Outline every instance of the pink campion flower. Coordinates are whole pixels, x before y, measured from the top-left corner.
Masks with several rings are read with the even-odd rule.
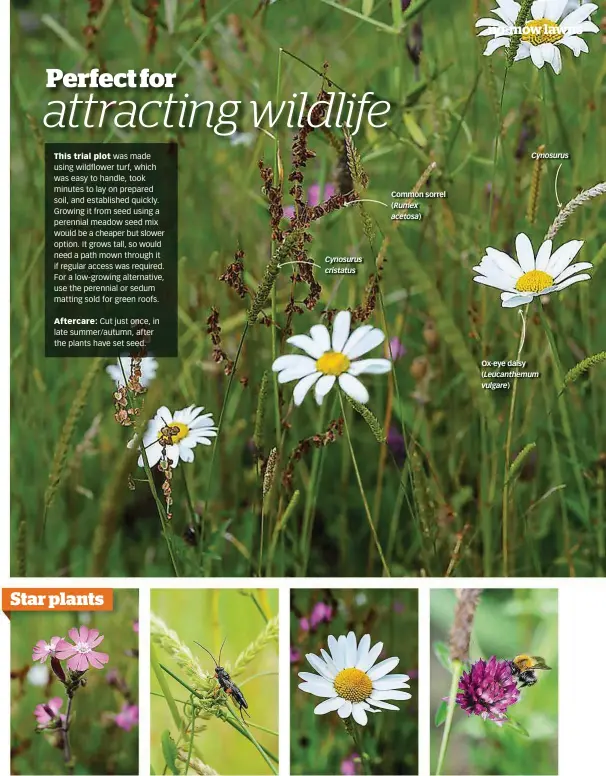
[[[119,727],[127,731],[130,731],[132,727],[138,725],[139,719],[139,709],[137,705],[130,705],[126,702],[119,713],[115,715],[114,720]]]
[[[55,657],[58,648],[61,644],[65,644],[64,640],[61,637],[53,636],[48,643],[43,640],[38,641],[32,651],[32,659],[34,662],[39,660],[41,663],[45,663],[48,657]]]
[[[90,629],[86,626],[81,626],[80,629],[74,628],[69,631],[70,638],[74,641],[73,645],[66,641],[57,649],[56,656],[61,660],[67,659],[67,667],[73,671],[85,671],[90,667],[101,669],[109,660],[108,654],[93,650],[103,641],[104,636],[100,636],[98,630]]]
[[[311,207],[317,207],[320,203],[320,185],[316,183],[309,186],[307,204]],[[336,193],[336,187],[330,183],[325,183],[323,194],[325,201]],[[294,215],[294,206],[287,206],[283,208],[283,217],[291,219]]]
[[[66,718],[63,714],[59,715],[59,709],[61,708],[63,701],[61,697],[54,697],[46,703],[37,705],[33,713],[38,723],[38,727],[41,729],[48,727],[50,723],[58,717],[63,723]]]

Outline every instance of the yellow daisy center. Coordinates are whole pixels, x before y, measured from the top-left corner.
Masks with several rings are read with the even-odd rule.
[[[338,376],[347,371],[350,365],[350,360],[344,354],[339,352],[330,351],[323,354],[316,362],[316,369],[326,375]]]
[[[340,671],[337,675],[334,681],[334,687],[339,696],[353,703],[358,703],[364,701],[371,695],[373,688],[372,681],[366,673],[356,668],[347,668]]]
[[[542,270],[532,270],[521,276],[516,283],[515,287],[517,291],[528,293],[529,292],[538,293],[552,286],[554,282],[554,278]]]
[[[522,40],[536,46],[547,43],[555,43],[564,38],[561,28],[554,22],[546,18],[531,20],[526,23],[525,27],[525,31],[522,35]]]
[[[158,433],[158,439],[165,444],[175,444],[183,440],[189,433],[189,429],[187,425],[182,423],[173,421],[173,422],[161,428]]]

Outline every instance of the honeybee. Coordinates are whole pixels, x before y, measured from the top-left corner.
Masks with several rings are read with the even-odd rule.
[[[538,680],[535,672],[541,670],[553,670],[545,662],[544,658],[537,656],[532,656],[523,654],[517,656],[509,662],[513,676],[517,679],[520,687],[529,687],[535,684]]]

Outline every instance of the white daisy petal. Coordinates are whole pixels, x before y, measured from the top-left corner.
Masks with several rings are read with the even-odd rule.
[[[545,61],[542,52],[542,47],[540,46],[530,45],[530,55],[533,62],[537,68],[541,69],[544,65]]]
[[[372,328],[371,331],[366,333],[365,336],[348,348],[346,355],[351,360],[355,359],[373,349],[379,345],[385,340],[385,336],[384,332],[376,328]]]
[[[332,332],[332,350],[336,352],[342,352],[344,346],[349,336],[351,321],[351,313],[348,311],[340,311],[336,316],[333,323]]]
[[[562,19],[560,26],[566,28],[580,23],[587,19],[592,13],[598,9],[597,5],[593,3],[585,3],[570,13]]]
[[[531,57],[530,50],[531,46],[523,41],[522,41],[518,50],[515,57],[514,61],[520,61],[527,58]]]
[[[514,280],[518,280],[524,272],[519,264],[510,256],[504,252],[490,247],[486,248],[486,254],[483,258],[480,266],[483,267],[484,263],[488,266],[496,265],[502,272]]]
[[[331,711],[337,711],[344,704],[348,702],[339,696],[335,698],[331,698],[325,701],[324,701],[314,708],[314,713],[317,715],[321,715],[329,713]]]
[[[590,21],[584,21],[579,24],[575,27],[575,31],[579,34],[587,32],[593,33],[597,33],[601,30],[597,25]]]
[[[364,706],[366,705],[359,703],[353,705],[352,710],[352,714],[354,719],[359,725],[364,726],[367,724],[367,715]]]
[[[391,657],[377,664],[371,669],[368,671],[368,675],[373,681],[379,679],[387,674],[399,664],[399,657]]]
[[[588,262],[576,262],[578,263],[571,264],[559,275],[554,278],[554,285],[558,284],[580,271],[583,270],[592,268],[594,266]]]
[[[331,656],[334,663],[337,669],[340,670],[344,667],[344,658],[339,647],[337,639],[333,635],[329,635],[327,641]]]
[[[367,672],[374,664],[383,650],[383,642],[377,642],[369,651],[364,660],[358,662],[357,669]]]
[[[317,359],[321,357],[325,351],[324,349],[317,341],[306,335],[295,335],[287,338],[287,343],[302,350],[314,359]]]
[[[507,298],[503,298],[502,294],[502,306],[506,308],[511,308],[527,304],[533,300],[533,295],[516,294],[512,294],[507,296]]]
[[[386,359],[378,358],[376,359],[364,359],[352,362],[347,373],[357,376],[364,373],[375,374],[383,374],[392,370],[392,362]]]
[[[349,356],[350,350],[373,329],[373,325],[362,325],[356,329],[352,332],[344,346],[342,351],[344,354]]]
[[[392,676],[386,676],[382,678],[373,680],[373,688],[380,691],[391,690],[408,689],[409,685],[405,680],[393,678]]]
[[[326,679],[318,674],[307,671],[302,671],[297,673],[297,676],[301,679],[306,682],[321,682],[326,684],[332,686],[331,680]]]
[[[179,446],[179,452],[181,460],[188,463],[193,462],[194,458],[194,453],[192,448],[186,447],[181,443]]]
[[[534,19],[541,19],[546,17],[547,10],[548,0],[537,0],[531,4],[531,14]]]
[[[560,45],[564,45],[571,49],[576,57],[580,56],[581,53],[589,53],[589,48],[585,40],[576,35],[566,35],[559,43]]]
[[[559,276],[568,266],[573,260],[580,250],[585,241],[577,240],[573,240],[564,244],[553,253],[549,261],[545,271],[554,278]]]
[[[370,697],[373,700],[380,700],[384,701],[393,700],[407,700],[412,697],[410,693],[398,690],[373,690]]]
[[[562,69],[562,61],[560,49],[553,45],[553,58],[550,62],[555,74],[559,74]]]
[[[298,685],[298,688],[303,691],[317,696],[327,698],[333,698],[338,697],[338,694],[334,687],[318,683],[306,682]]]
[[[554,287],[557,292],[564,289],[575,283],[585,280],[591,279],[591,276],[588,274],[582,274],[578,275],[575,275],[569,278],[562,283],[561,283]]]
[[[315,395],[316,401],[320,406],[324,398],[336,382],[336,376],[332,375],[323,375],[317,382],[315,388]]]
[[[340,718],[345,719],[351,716],[352,710],[352,704],[350,701],[346,701],[338,710],[338,714]]]
[[[552,245],[553,245],[551,240],[547,240],[543,242],[537,253],[536,258],[536,269],[539,270],[544,271],[548,264],[551,255]]]
[[[568,0],[548,0],[546,10],[548,14],[547,17],[552,21],[557,22],[561,17],[568,3]],[[537,18],[544,18],[542,17],[534,17]]]
[[[369,395],[367,390],[361,382],[351,374],[345,373],[338,377],[339,385],[345,393],[355,400],[363,404],[367,403],[369,399]]]
[[[323,349],[323,353],[329,351],[331,348],[330,334],[326,326],[319,324],[311,327],[310,332],[311,338]]]
[[[294,354],[289,355],[284,355],[277,358],[272,365],[272,371],[278,372],[296,367],[302,363],[312,363],[315,367],[315,360],[305,356]]]
[[[526,234],[520,233],[516,239],[516,253],[520,266],[525,273],[535,269],[535,260],[534,253],[531,241]]]
[[[320,652],[331,673],[334,672],[334,674],[338,673],[338,669],[337,669],[335,664],[330,655],[323,649],[321,649]]]
[[[279,372],[278,377],[278,382],[281,384],[287,383],[294,380],[298,380],[311,374],[316,371],[316,363],[311,359],[306,359],[307,362],[301,362],[294,366]]]
[[[293,391],[293,400],[296,406],[300,405],[308,392],[315,383],[321,376],[321,372],[316,372],[305,377],[298,382]]]
[[[351,667],[355,667],[357,660],[357,642],[355,634],[353,631],[350,631],[347,636],[346,657],[346,666]]]
[[[357,657],[355,667],[359,668],[360,663],[365,659],[368,654],[370,648],[371,642],[371,638],[369,634],[364,634],[360,640],[358,646],[357,653]]]
[[[504,279],[500,273],[495,273],[494,278],[493,276],[487,277],[479,275],[472,278],[475,282],[502,290],[511,290],[515,287],[515,283],[508,279]]]
[[[306,654],[306,659],[319,674],[326,679],[330,681],[334,680],[334,674],[323,660],[313,653],[308,653],[310,654]]]
[[[386,709],[399,711],[400,709],[399,707],[393,704],[388,703],[384,701],[374,699],[370,697],[367,702],[372,705],[382,709]]]
[[[499,9],[504,15],[499,14],[508,25],[514,24],[520,11],[521,5],[514,0],[498,0]]]
[[[509,38],[505,37],[498,37],[488,42],[488,43],[484,52],[484,56],[490,56],[496,49],[500,48],[509,44]]]

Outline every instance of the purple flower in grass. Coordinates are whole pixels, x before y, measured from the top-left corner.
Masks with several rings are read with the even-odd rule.
[[[320,197],[321,191],[320,186],[317,182],[309,186],[307,204],[311,207],[317,207],[320,203]],[[323,196],[325,201],[336,193],[336,187],[330,183],[326,183],[324,186]],[[292,218],[294,215],[294,206],[287,206],[283,208],[283,218]]]
[[[114,720],[117,726],[129,732],[134,726],[138,725],[139,719],[139,710],[138,706],[125,703],[119,713],[115,715]]]
[[[487,661],[480,659],[472,665],[468,672],[464,672],[459,682],[456,702],[467,714],[480,716],[485,720],[490,720],[501,726],[507,719],[506,711],[508,707],[518,702],[520,695],[516,680],[512,674],[510,665],[508,661],[500,660],[493,656]]]

